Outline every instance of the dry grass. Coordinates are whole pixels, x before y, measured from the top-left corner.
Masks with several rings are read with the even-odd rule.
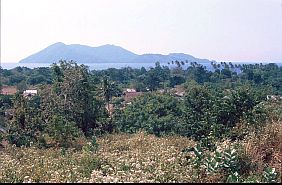
[[[248,137],[247,137],[243,143],[241,143],[243,146],[243,151],[244,155],[249,156],[253,164],[256,164],[257,170],[256,168],[256,172],[261,173],[266,166],[270,166],[275,168],[275,169],[281,173],[281,168],[282,162],[281,164],[282,156],[282,122],[280,121],[276,121],[268,124],[261,131],[257,133],[253,133]]]
[[[19,148],[9,145],[0,152],[0,182],[199,182],[196,178],[195,171],[187,162],[186,156],[191,154],[180,152],[185,148],[194,146],[197,144],[186,137],[174,136],[160,138],[140,132],[132,135],[126,134],[111,134],[98,139],[99,149],[97,152],[90,152],[84,149],[80,151],[70,150],[65,151],[53,148],[47,149],[39,149],[34,147],[26,148]],[[244,142],[240,141],[241,148],[239,155],[245,155],[250,158],[252,164],[256,164],[256,168],[251,169],[253,174],[261,175],[264,167],[267,166],[275,167],[277,171],[281,171],[281,135],[282,131],[281,122],[274,122],[269,124],[262,130],[258,133],[251,134]],[[217,173],[208,176],[206,175],[201,176],[200,182],[221,182],[224,174]],[[226,140],[218,144],[218,151],[239,144]],[[80,142],[85,143],[85,141]]]
[[[2,151],[0,151],[0,182],[192,182],[190,166],[184,165],[185,159],[184,154],[180,152],[184,148],[194,146],[194,142],[182,137],[176,137],[156,138],[155,136],[140,133],[132,135],[109,135],[99,139],[97,141],[100,146],[98,152],[94,153],[82,151],[77,152],[70,150],[63,153],[58,149],[50,149],[42,150],[35,148],[17,148],[13,146],[8,146]]]
[[[191,176],[189,172],[188,166],[180,165],[183,163],[184,157],[181,151],[184,148],[193,146],[194,142],[186,138],[180,137],[174,137],[158,138],[152,135],[147,135],[140,133],[132,136],[128,135],[111,135],[105,138],[101,142],[101,148],[99,152],[111,165],[104,166],[103,170],[106,171],[107,176],[101,176],[101,172],[95,171],[92,174],[91,182],[107,182],[112,181],[117,182],[187,182],[191,181]]]

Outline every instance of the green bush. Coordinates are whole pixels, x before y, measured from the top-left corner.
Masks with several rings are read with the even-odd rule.
[[[154,134],[158,136],[169,134],[177,133],[177,131],[180,127],[179,125],[183,123],[182,118],[182,114],[181,105],[177,99],[168,95],[162,95],[158,94],[148,93],[141,97],[139,97],[133,101],[131,105],[126,106],[124,110],[117,116],[115,121],[117,122],[119,130],[125,132],[134,133],[140,130],[144,130],[149,133]]]
[[[63,147],[67,148],[73,145],[73,141],[74,143],[77,137],[84,135],[83,134],[79,128],[78,128],[74,122],[71,122],[67,120],[63,117],[62,116],[54,115],[51,120],[48,124],[45,132],[54,140],[56,146]]]
[[[234,126],[235,127],[237,123],[244,121],[252,125],[259,126],[263,124],[266,120],[268,116],[267,112],[264,106],[258,99],[252,90],[242,87],[222,93],[214,89],[211,89],[205,86],[195,85],[188,89],[185,99],[184,114],[185,112],[186,129],[181,130],[181,135],[185,135],[193,138],[199,141],[204,141],[207,137],[216,138],[222,138],[226,136],[231,137],[235,137],[230,132]]]

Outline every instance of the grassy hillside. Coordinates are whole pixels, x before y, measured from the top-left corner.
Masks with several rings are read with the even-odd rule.
[[[93,149],[93,145],[85,145],[82,150],[76,151],[73,149],[64,150],[60,149],[39,149],[35,147],[21,148],[9,145],[0,151],[0,182],[223,182],[227,179],[224,171],[220,171],[206,174],[205,169],[202,165],[199,170],[190,161],[195,158],[195,154],[184,150],[197,144],[197,143],[187,138],[178,136],[168,136],[160,138],[153,135],[148,135],[140,132],[132,135],[126,134],[110,134],[97,139],[98,148]],[[252,133],[242,142],[232,142],[229,140],[225,140],[218,143],[217,151],[222,151],[230,147],[236,149],[238,159],[245,181],[260,182],[264,180],[263,175],[265,166],[270,166],[275,168],[277,172],[281,171],[281,154],[280,150],[282,141],[281,137],[282,129],[282,121],[268,124],[268,126],[256,133]],[[281,183],[281,174],[279,173],[277,178]],[[206,151],[207,155],[213,152]]]

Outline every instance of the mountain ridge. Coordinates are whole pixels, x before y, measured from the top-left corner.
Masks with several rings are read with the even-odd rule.
[[[103,45],[95,47],[85,45],[77,44],[71,44],[67,45],[62,42],[57,42],[47,47],[42,50],[27,57],[19,61],[19,63],[54,63],[60,60],[71,60],[75,61],[79,63],[102,63],[111,62],[115,63],[122,62],[132,63],[151,62],[169,62],[177,60],[179,61],[183,61],[187,60],[191,62],[211,62],[210,60],[197,58],[191,55],[183,53],[171,53],[167,55],[159,54],[147,53],[139,55],[134,53],[119,46],[108,44]]]

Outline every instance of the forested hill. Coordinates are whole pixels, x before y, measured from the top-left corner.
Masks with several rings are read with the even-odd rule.
[[[196,62],[200,63],[205,62],[212,62],[208,60],[196,58],[190,55],[185,54],[181,53],[172,53],[167,55],[155,54],[145,54],[139,55],[125,49],[121,47],[113,45],[105,45],[97,47],[92,47],[84,45],[75,44],[67,45],[61,42],[53,44],[42,50],[28,57],[21,60],[20,63],[53,63],[58,61],[62,59],[65,60],[73,60],[79,63],[88,63],[111,62],[125,62],[129,63],[134,62],[169,62],[177,60],[179,61],[183,61],[187,60],[191,62]]]

